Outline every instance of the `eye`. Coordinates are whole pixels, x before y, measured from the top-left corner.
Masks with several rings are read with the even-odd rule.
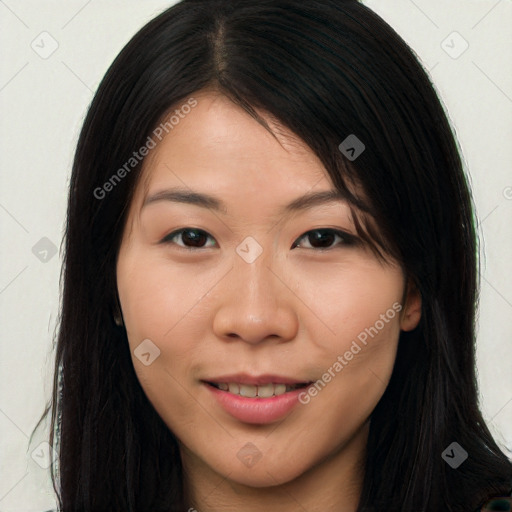
[[[326,228],[322,228],[309,231],[301,236],[294,244],[291,248],[299,246],[297,242],[305,238],[308,244],[302,246],[303,248],[310,249],[333,249],[332,244],[336,241],[336,237],[338,237],[339,241],[338,245],[354,245],[357,241],[356,237],[340,230]]]
[[[168,243],[175,244],[183,248],[187,248],[192,250],[195,248],[202,248],[209,247],[204,245],[205,240],[209,237],[213,240],[213,238],[206,232],[200,229],[196,228],[182,228],[171,233],[162,239],[161,243]],[[182,238],[182,244],[174,242],[181,236]]]
[[[354,245],[357,241],[356,237],[343,231],[327,228],[322,228],[309,231],[305,233],[293,244],[292,248],[299,247],[310,249],[331,249],[337,246],[332,244],[338,239],[338,245]],[[161,243],[174,244],[182,248],[191,250],[205,248],[214,246],[215,242],[209,245],[206,244],[209,237],[214,242],[213,237],[203,230],[196,228],[183,228],[169,234],[162,239]],[[305,244],[297,243],[303,239],[307,240]],[[181,243],[176,242],[181,236]]]

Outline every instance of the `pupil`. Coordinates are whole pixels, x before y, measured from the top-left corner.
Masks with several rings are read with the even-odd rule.
[[[186,230],[188,231],[184,231],[182,235],[184,243],[187,244],[189,241],[191,246],[200,247],[204,244],[198,243],[198,239],[200,243],[200,241],[201,237],[205,237],[203,233],[197,230]],[[192,236],[189,235],[192,234]]]
[[[316,242],[320,241],[322,247],[328,247],[333,244],[335,234],[327,231],[321,231],[317,230],[312,232],[309,236],[309,240],[312,246],[315,246],[315,240]],[[325,244],[326,240],[328,242]],[[324,242],[323,244],[322,246],[322,242]]]

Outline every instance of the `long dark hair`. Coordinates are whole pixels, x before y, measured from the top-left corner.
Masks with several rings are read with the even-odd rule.
[[[50,443],[60,455],[51,475],[61,511],[188,511],[177,440],[148,401],[134,371],[125,330],[113,322],[117,294],[116,259],[127,211],[141,171],[138,163],[101,198],[96,194],[145,142],[164,115],[201,89],[215,88],[264,124],[256,109],[270,114],[308,144],[321,160],[336,188],[346,193],[357,182],[364,190],[368,214],[378,223],[380,238],[369,222],[359,227],[373,238],[384,253],[397,258],[422,295],[422,318],[416,330],[401,334],[392,379],[371,417],[364,481],[358,512],[407,512],[472,511],[494,495],[504,495],[512,485],[512,465],[494,441],[478,408],[475,369],[475,312],[478,296],[478,252],[472,201],[457,143],[435,89],[410,48],[377,14],[355,0],[184,0],[153,19],[131,39],[108,70],[91,104],[78,141],[70,185],[65,238],[62,296],[52,399],[44,414],[51,410]],[[456,470],[446,463],[441,454],[454,441],[470,455]],[[366,148],[353,162],[337,146],[353,133]],[[354,205],[362,206],[357,197],[351,196]]]

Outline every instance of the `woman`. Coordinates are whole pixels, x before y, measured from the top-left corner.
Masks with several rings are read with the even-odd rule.
[[[152,20],[127,44],[108,71],[95,96],[80,134],[70,187],[62,306],[53,397],[51,441],[59,451],[58,485],[60,510],[186,511],[229,510],[298,510],[435,512],[480,510],[493,498],[511,495],[512,465],[495,443],[478,409],[475,373],[474,327],[477,286],[476,238],[470,193],[452,131],[430,81],[408,46],[381,18],[357,1],[184,0]]]

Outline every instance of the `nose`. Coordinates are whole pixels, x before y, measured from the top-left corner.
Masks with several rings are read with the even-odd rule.
[[[213,321],[213,329],[216,336],[225,341],[236,339],[255,345],[267,340],[274,340],[279,343],[294,339],[298,331],[298,316],[294,306],[297,300],[282,271],[271,268],[271,258],[265,255],[266,250],[254,262],[248,263],[236,255],[234,259],[233,267],[221,284],[221,289],[217,290],[219,299],[218,305]]]

